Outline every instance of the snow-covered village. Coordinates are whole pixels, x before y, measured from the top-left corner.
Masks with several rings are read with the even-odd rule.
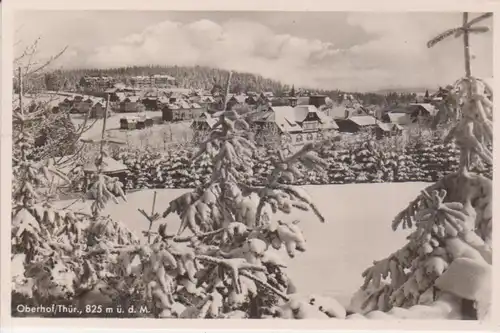
[[[269,12],[191,12],[49,11],[16,12],[12,96],[11,317],[84,318],[274,319],[401,320],[405,319],[490,320],[492,299],[493,55],[492,13],[408,13],[288,12],[277,15]]]

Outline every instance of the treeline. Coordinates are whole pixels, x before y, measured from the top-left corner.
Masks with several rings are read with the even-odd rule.
[[[80,91],[86,86],[83,77],[99,75],[114,77],[118,82],[122,82],[127,85],[132,85],[131,76],[143,76],[159,74],[167,74],[176,78],[176,85],[181,88],[204,89],[214,93],[218,91],[224,93],[229,71],[225,70],[201,66],[168,66],[152,65],[150,66],[136,66],[99,69],[71,69],[51,71],[45,74],[45,79],[39,81],[39,89],[73,91]],[[416,101],[416,93],[399,93],[395,92],[385,93],[351,93],[338,90],[306,89],[300,88],[300,81],[295,87],[297,95],[306,94],[321,94],[326,95],[336,102],[341,104],[346,94],[351,95],[364,105],[374,105],[381,106],[410,103]],[[268,91],[272,92],[277,96],[281,96],[292,89],[289,85],[256,74],[237,72],[233,72],[230,89],[230,93],[242,93],[250,91],[259,92]]]
[[[381,106],[388,106],[401,104],[414,103],[417,99],[417,93],[400,93],[396,92],[382,93],[371,93],[373,92],[365,93],[353,93],[345,92],[338,90],[317,90],[314,92],[325,95],[329,97],[334,101],[338,103],[342,103],[344,101],[345,95],[352,95],[354,99],[358,101],[363,105],[368,106],[372,105]]]

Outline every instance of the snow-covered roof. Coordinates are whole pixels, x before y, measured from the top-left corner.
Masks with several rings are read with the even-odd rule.
[[[431,115],[436,115],[438,111],[436,107],[433,105],[429,103],[410,103],[409,106],[412,107],[417,107],[419,106],[425,109]]]
[[[324,113],[312,105],[303,105],[295,107],[285,106],[274,106],[270,108],[270,110],[255,115],[254,121],[274,122],[283,132],[295,132],[303,130],[301,124],[311,112],[316,114],[320,120],[321,124],[320,127],[324,129],[333,129],[338,128],[338,125]]]
[[[402,128],[399,124],[389,123],[380,123],[380,122],[376,124],[379,128],[385,132],[390,132],[394,130],[403,130],[403,126]]]
[[[135,122],[139,119],[138,118],[137,116],[123,116],[119,119],[122,120],[124,120],[130,122]]]
[[[359,126],[369,126],[374,125],[377,123],[377,119],[371,116],[353,116],[347,119],[350,120]]]

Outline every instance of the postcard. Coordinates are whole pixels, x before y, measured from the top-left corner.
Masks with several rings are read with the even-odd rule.
[[[496,327],[493,258],[493,164],[494,54],[498,3],[483,1],[374,1],[249,2],[219,1],[105,1],[44,1],[5,1],[2,7],[2,219],[2,326],[149,329],[299,329],[303,330],[334,329],[491,329]]]

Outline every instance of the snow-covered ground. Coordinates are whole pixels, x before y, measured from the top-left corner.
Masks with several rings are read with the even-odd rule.
[[[289,265],[288,270],[299,292],[330,295],[347,305],[351,296],[356,292],[363,281],[361,274],[374,260],[381,259],[400,248],[405,242],[407,232],[401,231],[392,232],[391,223],[396,214],[400,211],[429,184],[423,183],[386,183],[382,184],[364,184],[309,186],[305,187],[327,219],[327,224],[322,224],[312,213],[295,210],[296,214],[279,217],[291,219],[301,219],[300,225],[308,243],[307,252],[298,253],[294,259],[289,259],[283,250],[283,255]],[[141,231],[147,229],[148,223],[138,210],[143,209],[150,213],[154,190],[146,190],[127,194],[127,203],[110,204],[104,213],[115,219],[123,221],[133,232],[142,237]],[[157,190],[156,211],[161,213],[167,208],[170,201],[188,190],[166,190]],[[179,225],[179,219],[175,214],[166,218],[169,232],[175,233]],[[88,211],[88,205],[78,203],[73,206]],[[69,202],[59,203],[63,206]]]
[[[153,145],[155,141],[162,143],[164,135],[168,134],[172,131],[174,141],[180,141],[190,139],[192,134],[190,121],[180,122],[165,124],[156,124],[149,128],[137,130],[120,130],[120,119],[125,116],[130,117],[145,115],[152,117],[162,117],[161,111],[148,111],[143,113],[114,113],[107,119],[106,126],[108,136],[126,142],[128,141],[132,143],[139,144],[145,137],[149,140],[148,144]],[[82,139],[99,139],[102,134],[103,119],[88,119],[87,126],[93,124],[91,128],[82,135]],[[84,116],[80,114],[74,114],[70,116],[73,122],[77,127],[84,123]]]

